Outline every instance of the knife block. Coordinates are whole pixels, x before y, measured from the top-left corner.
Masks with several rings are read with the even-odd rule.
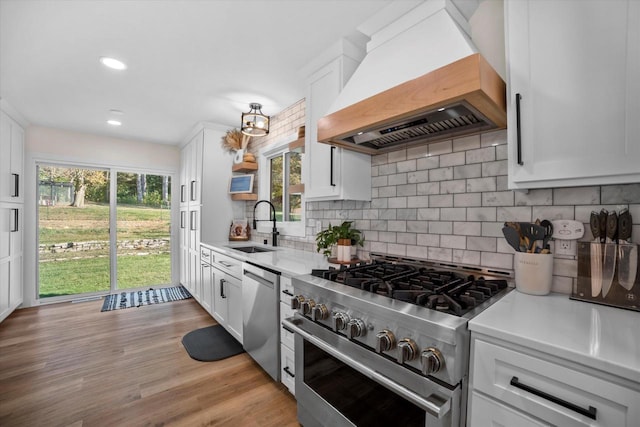
[[[596,296],[592,296],[591,259],[591,249],[592,243],[588,242],[578,242],[578,274],[577,281],[572,290],[571,299],[584,301],[637,311],[640,311],[640,271],[637,272],[633,287],[629,291],[619,283],[618,275],[619,269],[619,259],[617,258],[611,287],[605,298],[602,291]],[[601,255],[604,255],[607,246],[613,246],[618,257],[618,245],[614,243],[608,243],[606,244],[599,244]],[[635,253],[638,258],[638,248]],[[638,245],[633,244],[637,248]]]

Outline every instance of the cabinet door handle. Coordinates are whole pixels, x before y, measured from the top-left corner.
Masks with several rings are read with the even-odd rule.
[[[227,298],[224,293],[224,283],[226,282],[225,279],[220,279],[220,295],[222,299]]]
[[[190,188],[190,199],[191,201],[195,201],[196,199],[195,195],[196,191],[195,192],[196,181],[194,180],[195,181],[191,181]]]
[[[191,211],[190,214],[190,230],[195,231],[196,229],[196,224],[195,226],[196,220],[196,211]]]
[[[332,186],[336,186],[335,182],[334,181],[334,155],[336,147],[335,146],[331,146],[330,157],[330,185]]]
[[[219,261],[219,263],[225,267],[230,268],[234,266],[235,265],[224,261]]]
[[[183,229],[185,228],[185,221],[186,213],[185,211],[181,211],[180,214],[180,228]]]
[[[14,188],[11,197],[19,197],[19,183],[20,177],[19,179],[19,174],[13,173],[12,174],[12,175],[14,179]]]
[[[295,378],[295,376],[290,370],[288,366],[285,366],[283,369],[290,377]]]
[[[184,184],[180,186],[180,201],[182,202],[186,202],[186,197],[185,186]]]
[[[587,417],[596,421],[596,408],[590,406],[586,409],[571,403],[545,392],[519,382],[518,377],[513,376],[510,382],[511,385],[515,387],[523,390],[571,410]]]
[[[281,293],[285,293],[284,294],[292,297],[295,295],[286,289],[281,291],[283,292]]]
[[[19,230],[19,211],[17,208],[13,208],[15,209],[12,209],[11,221],[12,223],[10,228],[10,232],[18,232]]]
[[[519,165],[523,165],[522,155],[521,138],[521,109],[520,105],[522,97],[520,93],[516,93],[516,124],[517,146],[517,162]]]
[[[292,334],[296,333],[287,327],[283,325],[282,324],[282,328],[288,332]]]

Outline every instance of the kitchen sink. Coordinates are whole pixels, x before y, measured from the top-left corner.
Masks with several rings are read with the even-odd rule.
[[[253,253],[270,252],[275,251],[272,249],[268,249],[263,247],[253,246],[244,246],[242,247],[229,247],[232,249],[247,253]]]

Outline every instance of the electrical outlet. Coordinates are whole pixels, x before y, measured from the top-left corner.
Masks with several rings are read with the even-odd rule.
[[[564,240],[557,239],[555,242],[555,253],[559,255],[563,255],[574,256],[576,255],[577,240]]]

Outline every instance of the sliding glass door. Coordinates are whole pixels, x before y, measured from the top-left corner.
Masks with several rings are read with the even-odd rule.
[[[40,298],[103,294],[125,289],[166,285],[171,283],[170,218],[170,176],[119,171],[112,169],[98,169],[40,164],[38,168],[38,237],[39,241],[38,260],[38,292]]]
[[[117,226],[117,288],[122,289],[140,287],[150,287],[171,282],[170,233],[170,177],[166,176],[135,173],[117,172],[117,206],[116,210]]]

